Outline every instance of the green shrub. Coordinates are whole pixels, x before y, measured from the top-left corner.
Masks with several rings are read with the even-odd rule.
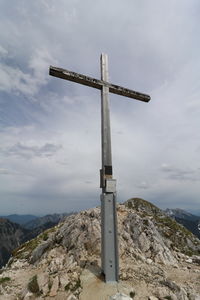
[[[28,290],[33,293],[37,295],[41,294],[40,293],[39,287],[37,279],[37,275],[33,276],[30,280],[28,284]]]
[[[65,291],[71,290],[70,289],[71,285],[70,281],[65,287]]]
[[[44,233],[42,237],[43,241],[46,241],[48,238],[48,236],[47,232],[44,232]]]
[[[135,297],[136,293],[133,291],[130,292],[130,297],[133,299]]]
[[[69,291],[74,292],[77,290],[77,289],[81,287],[81,283],[80,279],[78,279],[75,284],[74,286],[70,281],[65,287],[65,291],[71,290]]]
[[[0,284],[2,284],[11,280],[11,278],[9,277],[3,277],[1,278],[0,279]]]

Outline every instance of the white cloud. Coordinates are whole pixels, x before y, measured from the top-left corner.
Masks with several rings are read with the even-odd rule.
[[[119,199],[124,200],[133,196],[140,196],[164,205],[176,203],[181,207],[186,206],[190,191],[192,196],[191,205],[198,206],[199,152],[200,145],[199,120],[200,107],[199,100],[200,95],[199,72],[200,63],[198,29],[199,19],[198,10],[199,4],[197,0],[188,1],[184,0],[160,2],[159,0],[134,2],[130,0],[93,3],[89,0],[83,1],[47,0],[35,1],[17,0],[17,4],[12,7],[8,1],[3,0],[0,5],[0,26],[7,29],[0,32],[0,55],[2,59],[0,67],[0,83],[1,101],[0,120],[1,155],[0,159],[2,180],[0,184],[2,198],[19,203],[23,203],[23,207],[33,207],[37,197],[40,209],[45,210],[43,203],[49,202],[52,212],[56,207],[55,202],[64,208],[66,203],[71,207],[76,201],[76,208],[99,203],[99,171],[101,158],[100,147],[100,92],[48,76],[49,65],[66,68],[99,78],[99,56],[102,51],[109,54],[110,77],[112,82],[150,94],[153,100],[148,104],[142,103],[116,96],[111,96],[111,111],[113,158],[114,175],[117,179],[117,184]],[[6,170],[14,170],[14,180],[5,175]],[[8,207],[5,200],[2,206]]]
[[[35,96],[38,92],[41,87],[47,83],[48,75],[48,70],[50,63],[52,60],[50,53],[46,50],[42,49],[38,49],[38,50],[34,52],[28,64],[28,72],[24,72],[22,67],[16,67],[6,64],[6,62],[0,64],[0,90],[12,93],[11,92],[29,97],[30,96]]]
[[[13,174],[13,172],[7,169],[1,168],[0,169],[0,175],[8,175]]]
[[[3,57],[7,55],[8,53],[8,52],[5,48],[0,45],[0,57]]]
[[[15,156],[19,157],[19,156],[23,158],[28,159],[36,157],[49,157],[54,155],[58,150],[62,148],[61,145],[57,145],[50,143],[45,143],[44,145],[40,146],[33,144],[29,144],[29,145],[18,142],[19,143],[13,145],[9,147],[4,149],[0,149],[0,152],[2,152],[2,154],[9,156]]]

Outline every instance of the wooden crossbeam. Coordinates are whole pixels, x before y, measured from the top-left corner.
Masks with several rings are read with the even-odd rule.
[[[149,102],[151,98],[149,95],[145,94],[132,90],[116,85],[110,83],[102,80],[97,79],[87,76],[74,72],[64,69],[51,66],[50,65],[49,73],[50,75],[67,80],[74,82],[91,87],[101,90],[103,86],[105,86],[109,88],[109,92],[130,98],[136,99],[140,101],[147,102]]]

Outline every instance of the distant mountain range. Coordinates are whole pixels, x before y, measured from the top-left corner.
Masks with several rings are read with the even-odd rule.
[[[192,210],[192,209],[188,211],[192,214],[200,217],[200,210]]]
[[[29,232],[28,230],[23,228],[18,224],[12,222],[7,219],[0,218],[0,267],[2,267],[7,262],[10,257],[12,250],[18,247],[24,242],[28,239],[26,237]]]
[[[23,225],[29,222],[38,218],[37,216],[33,215],[24,215],[12,214],[10,215],[4,216],[0,216],[0,218],[8,219],[9,220],[14,223],[16,223],[22,225]]]
[[[69,215],[73,213],[68,213],[58,214],[54,213],[56,214],[52,214],[46,215],[42,217],[33,218],[29,221],[24,224],[23,223],[23,227],[27,229],[32,229],[30,230],[43,226],[45,226],[45,224],[52,224],[52,226],[53,226],[59,222],[60,220]]]
[[[180,224],[181,224],[186,228],[200,239],[200,216],[197,216],[190,213],[184,210],[180,209],[176,208],[178,209],[168,209],[164,210],[164,213],[168,216],[174,219]]]
[[[50,228],[56,225],[65,217],[73,213],[64,213],[62,214],[56,214],[48,215],[41,217],[37,217],[33,215],[18,215],[16,214],[0,217],[0,268],[6,264],[10,257],[13,250],[18,247],[23,243],[34,238],[38,235],[45,230]]]

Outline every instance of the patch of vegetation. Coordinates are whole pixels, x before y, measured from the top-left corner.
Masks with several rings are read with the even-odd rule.
[[[149,224],[149,220],[147,219],[143,219],[143,224],[146,226],[150,225]]]
[[[79,278],[74,285],[70,282],[65,286],[65,291],[69,291],[69,290],[73,293],[74,292],[79,288],[81,287],[81,282]]]
[[[151,203],[143,199],[139,198],[132,198],[125,202],[125,206],[138,212],[140,216],[143,220],[143,224],[148,227],[149,223],[149,217],[151,217],[151,220],[159,230],[160,234],[171,241],[171,248],[178,250],[185,254],[189,256],[194,255],[199,255],[198,245],[198,241],[194,239],[193,234],[183,226],[181,225],[171,218],[167,216],[157,207]]]
[[[136,293],[133,291],[131,291],[130,294],[129,294],[132,299],[135,297]]]
[[[172,300],[172,297],[170,296],[165,296],[164,299]]]
[[[180,250],[183,253],[189,256],[191,256],[197,254],[198,256],[198,251],[195,250],[195,241],[193,237],[193,234],[184,227],[176,222],[176,221],[164,215],[160,216],[155,216],[155,222],[158,227],[160,232],[163,236],[171,241],[172,241],[172,248],[176,248]],[[192,243],[194,243],[194,248],[190,247],[188,243],[187,244],[187,239],[191,240]]]
[[[47,234],[49,235],[51,233],[55,232],[57,227],[57,225],[55,225],[55,226],[50,228],[46,230],[38,236],[41,237]]]
[[[12,279],[9,277],[4,277],[0,278],[0,284],[5,284],[3,283],[8,282]]]
[[[165,216],[158,216],[157,218],[156,216],[156,221],[158,222],[161,227],[168,227],[171,231],[171,233],[177,233],[175,232],[179,231],[185,235],[186,236],[192,237],[192,233],[189,231],[184,227],[179,224],[174,220],[169,217]]]
[[[34,276],[30,279],[30,280],[28,284],[28,290],[33,293],[39,296],[40,295],[40,291],[37,279],[37,275],[36,275]]]
[[[25,258],[29,258],[31,254],[32,251],[39,245],[40,241],[38,238],[34,238],[36,239],[33,239],[23,244],[19,247],[14,250],[13,251],[12,253],[13,257],[18,258],[16,259]]]
[[[48,285],[49,290],[51,290],[53,283],[54,282],[50,281],[49,280]]]
[[[42,241],[46,241],[48,238],[50,233],[51,233],[55,232],[56,228],[54,227],[49,229],[48,229],[39,235],[35,238],[19,246],[19,247],[12,251],[12,255],[14,258],[21,259],[26,259],[30,257],[32,252]]]
[[[200,254],[198,250],[196,251],[190,248],[184,250],[184,254],[191,257],[191,256],[195,255],[199,255]]]
[[[41,238],[44,240],[42,241],[46,241],[48,238],[48,233],[46,232],[44,232]]]
[[[71,287],[71,283],[69,282],[65,287],[65,291],[67,291],[71,290],[70,287]]]
[[[134,198],[130,199],[124,203],[129,209],[134,209],[139,212],[145,215],[146,216],[153,214],[153,215],[162,213],[161,212],[160,209],[151,203],[143,199],[139,198]]]
[[[73,287],[71,291],[73,292],[77,290],[77,289],[81,287],[81,282],[79,278],[76,282],[76,283]]]
[[[75,247],[74,243],[73,245],[72,243],[68,249],[68,251],[73,250]]]

